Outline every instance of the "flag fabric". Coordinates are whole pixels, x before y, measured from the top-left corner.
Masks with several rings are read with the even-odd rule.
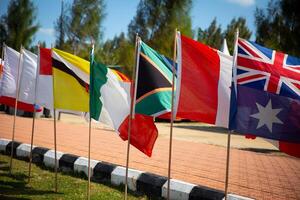
[[[300,59],[280,52],[275,51],[259,45],[253,42],[248,41],[243,39],[239,39],[238,42],[237,73],[237,83],[241,85],[264,91],[266,91],[283,96],[292,98],[300,100]]]
[[[208,123],[223,127],[228,127],[230,98],[230,92],[232,69],[232,57],[225,54],[217,50],[189,38],[178,33],[177,38],[177,62],[178,64],[175,105],[176,117]]]
[[[90,78],[91,82],[90,89],[90,115],[92,119],[105,123],[115,130],[123,140],[128,140],[128,127],[131,97],[130,96],[130,90],[131,84],[129,80],[119,73],[114,70],[108,68],[103,64],[95,62],[92,58],[91,67],[91,71]],[[148,156],[151,156],[153,147],[157,137],[158,133],[152,117],[139,114],[136,114],[134,119],[132,120],[131,137],[131,144]]]
[[[299,98],[300,91],[299,89],[300,73],[299,69],[300,59],[281,53],[242,39],[239,39],[235,82],[236,82],[236,91],[233,89],[236,98],[231,98],[234,102],[230,119],[230,129],[243,134],[253,134],[253,135],[285,142],[300,143],[300,103]]]
[[[87,112],[89,111],[89,72],[89,62],[81,58],[63,51],[54,48],[52,51],[52,70],[53,78],[54,104],[54,108],[59,109]]]
[[[141,42],[140,46],[139,59],[137,78],[137,86],[136,99],[135,112],[138,113],[156,117],[157,116],[167,113],[171,111],[171,104],[172,82],[172,66],[173,62],[168,58],[158,53],[146,44]]]
[[[224,53],[226,55],[230,56],[230,53],[227,45],[227,41],[224,37],[223,41],[220,51]]]
[[[0,103],[13,107],[15,106],[16,97],[18,91],[19,95],[17,108],[21,110],[32,112],[34,111],[35,95],[36,76],[37,64],[37,56],[26,49],[22,49],[22,54],[16,51],[9,47],[5,46],[4,51],[4,55],[5,63],[2,77],[1,82]],[[41,111],[38,108],[37,111]],[[18,65],[20,61],[20,66]]]
[[[3,61],[0,57],[0,78],[1,78],[3,71],[4,63],[4,59]]]
[[[37,83],[37,91],[36,102],[39,106],[40,105],[49,109],[53,109],[53,86],[52,65],[52,60],[51,49],[45,48],[41,48],[40,46],[39,51],[39,60],[38,64]]]

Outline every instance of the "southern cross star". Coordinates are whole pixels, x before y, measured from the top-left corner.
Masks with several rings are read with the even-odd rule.
[[[264,107],[261,105],[257,103],[256,104],[259,112],[251,115],[250,116],[259,120],[257,127],[257,129],[263,126],[264,124],[268,128],[271,133],[272,131],[273,122],[274,123],[283,124],[283,123],[277,116],[277,114],[283,109],[272,109],[272,105],[271,98],[268,102],[268,104]]]

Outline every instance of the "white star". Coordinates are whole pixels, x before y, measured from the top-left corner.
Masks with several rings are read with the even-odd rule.
[[[271,133],[272,131],[273,122],[274,123],[283,124],[283,123],[277,116],[277,114],[283,109],[272,109],[272,104],[271,99],[270,99],[267,105],[264,107],[261,105],[257,103],[256,104],[259,112],[251,115],[250,116],[259,120],[257,127],[257,129],[263,126],[264,124],[268,128]]]

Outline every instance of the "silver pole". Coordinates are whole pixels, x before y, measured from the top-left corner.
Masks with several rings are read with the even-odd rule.
[[[37,82],[39,70],[40,57],[39,44],[37,45],[38,51],[38,56],[36,73],[35,86],[35,91],[34,108],[33,116],[32,127],[31,142],[30,151],[29,162],[28,179],[28,183],[30,183],[31,175],[32,156],[33,142],[34,135],[35,129],[35,123],[36,111],[35,107],[36,101],[37,85]]]
[[[57,140],[56,135],[57,137],[56,132],[56,110],[54,107],[53,111],[54,109],[54,146],[55,162],[55,190],[56,194],[58,190],[57,177],[58,166],[57,159]]]
[[[58,168],[57,157],[57,139],[56,135],[57,137],[56,130],[57,132],[56,125],[56,117],[55,100],[55,91],[54,93],[55,89],[55,80],[53,68],[52,69],[52,73],[53,89],[53,103],[54,119],[54,146],[55,162],[55,190],[56,194],[58,190],[57,177],[57,172]],[[51,51],[52,53],[53,44],[51,46]]]
[[[23,52],[23,48],[21,45],[20,51],[19,60],[17,76],[16,89],[16,97],[14,109],[14,113],[13,126],[12,141],[11,148],[10,167],[10,174],[12,173],[13,151],[14,144],[15,132],[16,117],[17,113],[17,108],[19,96],[20,89],[19,91],[20,71],[22,70],[20,69],[22,57]]]
[[[128,128],[128,134],[127,153],[126,164],[125,183],[125,192],[124,199],[127,200],[128,196],[128,172],[129,162],[130,144],[131,133],[132,123],[132,119],[134,119],[134,104],[136,96],[137,78],[138,69],[139,61],[139,53],[140,39],[138,35],[139,34],[136,34],[135,53],[135,64],[132,75],[132,88],[134,88],[134,90],[132,90],[131,102],[130,107],[130,114]]]
[[[231,130],[229,130],[228,133],[227,150],[226,167],[225,185],[225,200],[227,200],[228,193],[229,177],[230,158],[230,154],[231,136]],[[237,28],[235,35],[234,47],[233,58],[233,64],[232,62],[233,71],[232,69],[233,74],[233,78],[237,78],[236,77],[236,71],[235,71],[237,59],[238,41],[239,34],[239,30]],[[235,87],[231,89],[236,89]],[[236,79],[232,79],[234,80]]]
[[[173,58],[173,65],[172,70],[173,74],[172,79],[172,89],[171,106],[171,110],[170,129],[170,134],[169,147],[169,151],[168,170],[168,176],[167,193],[167,199],[169,200],[170,198],[170,186],[171,172],[171,168],[172,150],[172,146],[173,130],[174,114],[174,103],[175,85],[175,77],[176,69],[175,69],[177,45],[177,28],[175,31],[174,47]]]
[[[91,174],[90,163],[90,159],[91,143],[91,120],[92,120],[91,116],[91,112],[90,111],[89,122],[89,139],[88,143],[89,141],[88,148],[88,182],[87,195],[87,199],[90,200],[90,182]],[[94,54],[94,44],[92,44],[92,54]],[[91,70],[92,63],[90,65],[90,75],[92,68]],[[89,90],[90,94],[90,96],[92,91],[91,89]],[[90,81],[90,86],[91,84],[91,79]],[[92,62],[92,61],[91,59],[90,62]],[[90,110],[92,109],[90,108],[89,108]]]

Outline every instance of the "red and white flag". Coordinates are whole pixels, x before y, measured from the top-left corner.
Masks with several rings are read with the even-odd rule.
[[[37,83],[37,95],[36,102],[39,106],[40,105],[49,109],[53,109],[53,86],[52,65],[52,60],[51,49],[45,48],[39,48],[39,60],[38,64]]]
[[[26,49],[22,49],[22,54],[9,47],[5,46],[4,51],[4,62],[3,73],[1,79],[0,99],[0,103],[13,107],[15,106],[16,97],[18,91],[18,104],[17,108],[21,110],[33,112],[34,108],[35,100],[36,72],[37,68],[37,56]]]
[[[177,38],[177,63],[178,63],[176,88],[175,107],[176,117],[181,118],[199,121],[223,127],[228,127],[230,96],[230,90],[232,74],[232,57],[212,48],[178,33]]]

